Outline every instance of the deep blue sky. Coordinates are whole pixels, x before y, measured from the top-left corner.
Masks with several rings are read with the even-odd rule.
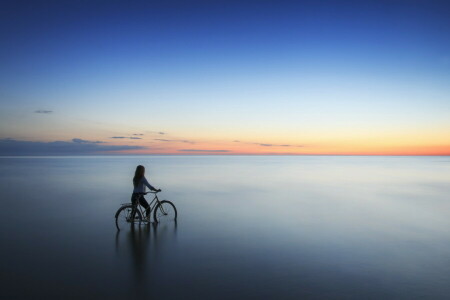
[[[348,134],[350,128],[364,128],[363,136],[383,128],[376,136],[381,136],[391,128],[399,137],[412,140],[412,130],[418,130],[417,124],[425,124],[419,129],[444,131],[449,129],[450,44],[450,1],[160,1],[156,2],[106,1],[3,1],[0,13],[0,100],[3,120],[0,138],[52,141],[57,139],[88,138],[103,140],[103,136],[121,134],[124,124],[131,127],[122,131],[163,130],[184,137],[212,138],[211,127],[222,140],[247,139],[254,134],[265,143],[278,138],[277,132],[286,132],[285,139],[292,143],[297,132],[307,132],[301,138],[311,142],[311,136],[324,136],[319,142],[328,142],[324,132],[335,129],[337,136],[348,139],[359,139]],[[39,121],[25,114],[38,109],[53,110],[52,120]],[[135,122],[131,114],[141,111],[158,112],[151,121]],[[95,127],[95,122],[108,125]]]
[[[246,65],[260,65],[278,63],[287,67],[293,59],[326,65],[330,63],[342,68],[358,67],[362,64],[372,67],[386,68],[390,65],[409,69],[411,63],[420,68],[432,68],[437,72],[448,72],[447,68],[434,66],[433,60],[448,56],[449,51],[450,5],[448,1],[304,1],[158,1],[166,4],[155,4],[143,2],[126,3],[119,1],[6,1],[1,10],[1,55],[3,68],[2,75],[13,69],[31,67],[40,68],[45,66],[59,70],[103,67],[107,64],[112,64],[116,67],[140,67],[144,65],[167,68],[167,61],[172,60],[172,66],[181,63],[187,68],[218,62],[220,67],[236,62]]]

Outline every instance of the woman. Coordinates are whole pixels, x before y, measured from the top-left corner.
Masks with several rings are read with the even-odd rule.
[[[145,190],[145,186],[147,186],[150,190],[155,191],[162,191],[159,189],[160,190],[155,189],[152,185],[150,185],[144,175],[145,173],[145,167],[139,164],[136,168],[135,175],[133,179],[133,187],[134,185],[133,193],[131,199],[132,203],[135,204],[137,200],[138,201],[140,205],[144,207],[146,211],[146,217],[148,221],[150,218],[150,206],[142,194],[146,192]]]

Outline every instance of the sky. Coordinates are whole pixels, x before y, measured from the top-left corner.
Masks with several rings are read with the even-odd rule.
[[[174,1],[61,1],[1,1],[0,24],[0,155],[153,154],[212,155],[265,154],[336,155],[450,155],[450,2],[446,1]]]

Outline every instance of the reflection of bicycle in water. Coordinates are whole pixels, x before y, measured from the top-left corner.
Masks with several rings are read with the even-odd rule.
[[[124,203],[118,210],[115,215],[115,220],[117,229],[119,230],[123,229],[128,226],[132,226],[135,224],[140,225],[141,223],[148,224],[149,220],[143,218],[144,212],[143,208],[139,205],[138,200],[133,203]],[[150,210],[149,217],[153,210],[153,216],[154,222],[158,223],[159,222],[172,221],[177,219],[177,211],[175,205],[171,202],[167,200],[162,200],[160,201],[157,195],[158,191],[152,192],[140,193],[141,195],[145,195],[149,193],[154,194],[154,199],[149,203]]]
[[[127,292],[125,298],[133,297],[138,298],[147,297],[152,286],[149,282],[155,283],[161,271],[167,267],[167,259],[173,256],[173,252],[176,252],[177,238],[177,220],[169,222],[159,223],[153,222],[145,226],[130,226],[129,230],[117,230],[115,234],[115,245],[117,261],[118,265],[121,270],[128,270],[132,276],[128,278],[130,286],[133,286],[132,291]]]

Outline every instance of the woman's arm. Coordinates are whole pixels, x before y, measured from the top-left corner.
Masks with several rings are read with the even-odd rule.
[[[150,190],[154,191],[158,190],[152,186],[147,180],[144,176],[142,180],[142,181]]]

